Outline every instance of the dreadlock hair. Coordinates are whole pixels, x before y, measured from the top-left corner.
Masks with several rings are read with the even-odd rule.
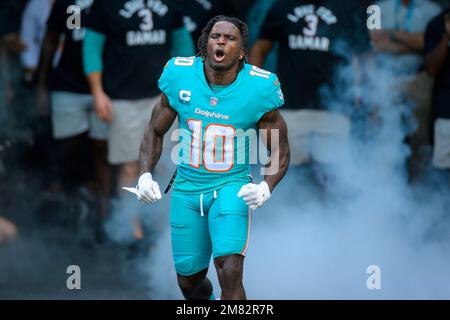
[[[207,51],[207,44],[210,33],[213,27],[216,23],[225,21],[233,24],[239,29],[241,37],[241,47],[244,51],[244,57],[239,61],[238,72],[244,67],[244,63],[248,62],[248,51],[249,53],[248,44],[248,27],[246,23],[237,18],[222,15],[218,15],[211,19],[203,29],[201,35],[198,40],[197,47],[198,45],[198,51],[197,56],[206,57]]]

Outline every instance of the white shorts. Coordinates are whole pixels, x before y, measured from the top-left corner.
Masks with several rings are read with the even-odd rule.
[[[151,98],[136,100],[112,100],[113,114],[113,120],[111,124],[108,139],[108,161],[112,164],[122,164],[139,161],[139,150],[144,134],[146,128],[150,120],[153,108],[160,98],[160,95]],[[178,122],[174,120],[174,123],[165,136],[163,149],[167,149],[170,144],[170,137],[173,130],[178,126]]]
[[[89,94],[84,94],[59,91],[55,91],[51,93],[53,138],[60,139],[69,138],[80,134],[89,131],[89,136],[94,139],[106,140],[108,135],[108,124],[100,120],[97,116],[94,109],[92,96]]]
[[[327,111],[321,110],[280,110],[287,124],[288,130],[288,136],[291,153],[291,158],[290,165],[297,165],[306,163],[312,160],[325,164],[331,164],[346,159],[350,154],[349,142],[350,128],[350,120],[345,116]]]
[[[121,164],[138,161],[139,157],[139,149],[144,133],[145,129],[149,122],[154,105],[160,97],[158,96],[152,98],[136,100],[112,100],[113,118],[110,129],[108,139],[108,161],[112,164]]]
[[[439,169],[450,169],[450,119],[440,119],[440,118],[435,121],[434,128],[434,145],[432,162],[433,166]]]

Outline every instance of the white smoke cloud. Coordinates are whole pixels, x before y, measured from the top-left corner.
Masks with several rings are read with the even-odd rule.
[[[367,78],[360,88],[361,99],[365,105],[376,100],[379,110],[379,126],[372,129],[371,133],[367,139],[367,121],[361,124],[353,123],[356,130],[351,142],[352,151],[351,156],[333,167],[334,179],[331,187],[322,192],[306,172],[292,168],[266,205],[254,212],[251,239],[244,270],[244,283],[249,299],[450,299],[449,249],[450,244],[449,199],[448,181],[442,177],[442,172],[429,172],[425,183],[412,186],[408,184],[404,166],[410,150],[402,142],[412,126],[403,124],[411,112],[411,106],[399,99],[398,77],[389,66],[392,61],[387,61],[384,66],[368,70]],[[170,253],[170,233],[168,222],[145,263],[152,299],[181,299]],[[345,67],[339,74],[337,91],[329,95],[328,105],[332,109],[348,111],[349,100],[352,96],[349,92],[351,67]],[[365,284],[369,276],[366,271],[371,264],[381,268],[381,290],[369,290]],[[212,263],[208,275],[212,280],[216,296],[220,296],[220,289]]]

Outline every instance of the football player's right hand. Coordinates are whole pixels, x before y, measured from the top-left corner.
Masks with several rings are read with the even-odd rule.
[[[124,187],[123,189],[133,193],[137,195],[138,200],[147,203],[153,203],[162,198],[158,183],[152,179],[152,174],[148,172],[141,175],[138,181],[138,184],[136,188],[128,188]]]
[[[148,172],[141,175],[139,179],[137,188],[138,192],[137,196],[139,200],[148,203],[153,203],[162,198],[158,183],[152,179],[152,174]]]

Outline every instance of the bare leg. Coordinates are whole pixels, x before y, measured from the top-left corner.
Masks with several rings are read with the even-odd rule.
[[[107,141],[105,140],[91,139],[91,144],[94,168],[94,186],[93,186],[95,197],[95,216],[96,220],[95,231],[96,240],[103,243],[105,236],[103,229],[103,220],[108,216],[112,187],[112,172],[111,167],[107,161]]]
[[[135,184],[138,177],[140,168],[139,167],[139,162],[129,162],[131,163],[126,163],[121,166],[119,174],[118,183],[119,188],[122,186],[129,186]],[[144,236],[143,228],[139,219],[136,215],[131,222],[133,226],[133,237],[137,240],[141,240]]]
[[[183,276],[177,273],[177,278],[179,286],[186,300],[207,300],[211,297],[213,290],[212,285],[210,281],[206,276],[208,269],[205,269],[195,274],[190,276]]]
[[[214,261],[216,268],[219,281],[222,291],[221,299],[228,300],[246,300],[246,296],[242,281],[243,275],[243,266],[244,256],[235,254],[216,258]]]
[[[94,167],[94,175],[95,185],[94,185],[96,196],[97,216],[100,220],[104,219],[107,215],[109,210],[109,200],[111,196],[112,179],[111,172],[111,168],[107,161],[107,141],[103,140],[91,139],[92,144]]]
[[[139,163],[137,162],[129,162],[131,163],[126,163],[122,165],[121,166],[118,180],[119,188],[122,186],[126,186],[130,185],[135,184],[139,174]]]

